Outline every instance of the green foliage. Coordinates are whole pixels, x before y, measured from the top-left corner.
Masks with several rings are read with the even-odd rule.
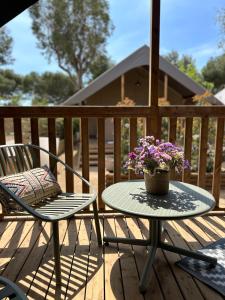
[[[91,79],[92,80],[93,80],[99,76],[104,72],[114,66],[113,62],[104,54],[102,55],[98,55],[93,62],[90,67]]]
[[[48,100],[45,98],[33,98],[32,101],[32,106],[47,106],[48,104]]]
[[[224,87],[225,87],[225,54],[223,54],[223,55],[212,58],[208,61],[206,65],[203,69],[202,72],[204,79],[204,80],[212,82],[214,85],[214,90],[212,91],[216,92],[220,90]]]
[[[178,52],[173,50],[171,52],[164,56],[165,59],[174,65],[181,71],[191,78],[196,82],[204,87],[209,90],[213,90],[213,86],[212,82],[210,82],[206,81],[202,75],[197,69],[196,63],[192,56],[183,54],[181,58]]]
[[[32,19],[32,30],[38,41],[38,45],[49,59],[56,58],[58,64],[69,76],[74,85],[75,90],[83,87],[84,76],[89,76],[94,58],[105,54],[106,39],[110,35],[113,28],[111,24],[108,12],[109,8],[108,3],[106,0],[55,0],[46,1],[40,0],[37,4],[31,7],[30,11],[30,15]]]
[[[31,73],[25,76],[23,80],[23,92],[31,95],[35,99],[47,99],[48,103],[58,104],[64,101],[69,97],[74,94],[75,90],[73,85],[68,75],[59,72],[55,73],[50,72],[46,72],[40,75],[35,72],[31,72]]]
[[[22,76],[15,73],[14,72],[14,71],[7,69],[3,70],[0,70],[0,97],[5,98],[9,98],[21,91],[23,78]]]
[[[12,57],[12,44],[13,40],[12,37],[10,37],[8,32],[6,28],[5,27],[1,27],[3,28],[0,28],[0,66],[9,64],[13,63],[14,59]]]

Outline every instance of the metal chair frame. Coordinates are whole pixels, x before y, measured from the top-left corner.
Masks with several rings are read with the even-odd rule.
[[[61,214],[60,211],[60,207],[56,200],[59,200],[53,198],[52,202],[47,202],[47,209],[45,208],[46,202],[38,207],[34,207],[27,204],[21,198],[17,196],[0,181],[0,188],[7,194],[26,212],[39,220],[50,222],[52,223],[53,239],[54,249],[55,267],[56,285],[61,285],[60,249],[59,238],[59,228],[58,224],[60,220],[67,219],[92,204],[96,228],[98,244],[100,246],[102,245],[102,241],[99,222],[96,198],[97,198],[97,193],[87,180],[56,156],[45,149],[32,144],[15,144],[13,145],[0,145],[0,176],[6,176],[6,175],[19,173],[33,168],[40,167],[37,163],[37,151],[42,151],[49,155],[55,162],[55,166],[58,162],[63,165],[65,169],[72,173],[85,183],[90,189],[91,193],[78,194],[79,198],[74,200],[74,208],[73,205],[73,200],[71,197],[76,196],[76,193],[68,193],[69,199],[67,203],[66,199],[59,202],[61,203],[65,202],[67,208],[61,207]],[[79,205],[75,205],[77,200]],[[9,159],[13,157],[16,159]],[[54,206],[55,202],[57,206]]]

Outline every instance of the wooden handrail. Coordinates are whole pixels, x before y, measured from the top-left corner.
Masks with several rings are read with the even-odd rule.
[[[199,147],[198,185],[204,187],[209,178],[206,172],[206,155],[208,136],[208,126],[210,118],[218,118],[215,148],[215,154],[212,186],[214,195],[217,201],[217,207],[219,207],[220,187],[220,183],[224,180],[221,176],[221,169],[223,145],[224,134],[225,106],[174,106],[152,107],[143,106],[127,107],[106,107],[78,106],[68,107],[57,106],[53,107],[0,107],[0,144],[6,144],[5,125],[5,118],[13,118],[14,142],[23,142],[23,137],[22,118],[30,118],[31,142],[36,145],[39,145],[39,118],[45,118],[48,122],[48,128],[49,148],[52,153],[56,154],[56,128],[57,118],[64,118],[65,162],[73,168],[73,118],[79,118],[81,126],[80,130],[82,150],[82,173],[85,178],[89,180],[90,176],[89,159],[89,136],[88,134],[89,118],[93,118],[97,120],[98,128],[98,191],[99,209],[104,210],[104,204],[101,200],[101,194],[104,189],[106,184],[105,179],[105,119],[112,118],[115,125],[111,127],[114,132],[114,182],[122,180],[121,169],[121,150],[122,118],[130,118],[130,134],[129,141],[131,150],[135,147],[137,140],[138,123],[137,122],[138,118],[145,118],[146,134],[154,134],[158,137],[160,137],[162,118],[168,119],[169,128],[167,133],[168,137],[171,142],[176,142],[176,129],[178,120],[183,119],[184,129],[184,146],[185,156],[190,162],[192,155],[192,145],[193,121],[196,117],[201,120],[201,130]],[[74,182],[72,176],[66,172],[66,188],[67,192],[74,192]],[[189,183],[192,174],[188,171],[182,173],[182,180]],[[50,159],[50,168],[54,169],[54,162]],[[89,191],[83,185],[83,193]],[[136,177],[132,174],[128,177],[132,179]],[[37,159],[40,159],[38,152]]]
[[[82,118],[95,117],[99,118],[122,117],[191,117],[219,117],[223,118],[225,115],[225,106],[191,106],[164,106],[156,108],[144,106],[126,107],[109,106],[105,107],[99,106],[75,106],[71,107],[65,106],[43,107],[0,107],[0,118],[18,118],[16,117],[25,118],[49,118],[72,117]]]

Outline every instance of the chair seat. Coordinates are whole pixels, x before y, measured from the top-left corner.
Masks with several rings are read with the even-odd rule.
[[[84,193],[78,194],[80,193],[62,193],[57,196],[57,197],[45,199],[45,200],[39,203],[39,205],[34,207],[35,211],[43,215],[44,216],[50,216],[63,217],[63,215],[67,215],[72,211],[74,213],[81,210],[87,206],[95,200],[95,198],[93,194]]]

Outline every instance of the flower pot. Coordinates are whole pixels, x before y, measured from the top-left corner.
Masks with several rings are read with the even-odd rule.
[[[144,173],[144,176],[145,184],[147,192],[152,193],[150,194],[160,195],[167,194],[169,190],[169,172],[165,170],[156,170],[156,172],[154,174],[150,174]]]

